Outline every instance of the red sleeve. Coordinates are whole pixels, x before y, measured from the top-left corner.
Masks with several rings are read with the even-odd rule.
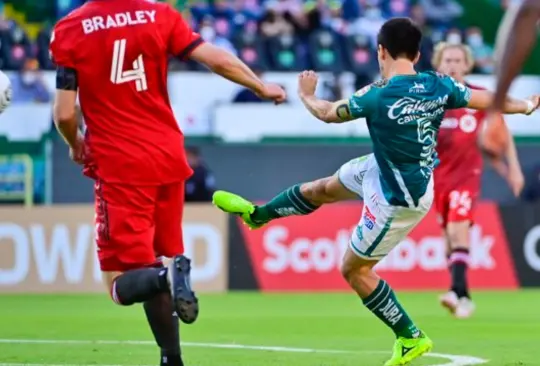
[[[72,57],[71,50],[66,39],[66,29],[62,23],[58,23],[51,35],[51,39],[49,48],[52,61],[58,66],[69,68],[75,68],[75,64]]]
[[[204,42],[200,35],[192,30],[190,26],[188,25],[179,12],[169,7],[171,16],[170,22],[172,29],[171,27],[169,42],[169,53],[182,59],[186,59],[197,47],[204,43]]]

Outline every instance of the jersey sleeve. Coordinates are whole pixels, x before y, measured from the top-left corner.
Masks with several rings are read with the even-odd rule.
[[[51,60],[58,66],[73,69],[75,68],[75,64],[72,55],[71,51],[72,47],[69,47],[69,43],[66,39],[66,30],[63,23],[59,23],[51,33],[51,38],[49,48]]]
[[[449,91],[448,107],[451,109],[455,109],[462,108],[467,106],[471,98],[471,89],[467,86],[459,82],[453,78],[449,76],[443,76],[442,81],[446,86],[450,92]]]
[[[169,39],[169,53],[182,59],[186,59],[197,47],[204,43],[204,42],[200,35],[192,30],[190,26],[185,21],[180,13],[169,6],[170,22],[172,26]]]
[[[368,85],[358,91],[350,97],[348,101],[348,105],[350,112],[351,117],[355,119],[368,117],[373,111],[377,101],[377,88],[375,88],[371,85]]]

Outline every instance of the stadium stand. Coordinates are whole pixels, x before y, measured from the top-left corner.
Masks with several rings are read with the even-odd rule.
[[[458,29],[462,40],[473,44],[482,56],[476,72],[492,72],[492,66],[489,62],[493,49],[484,43],[480,28],[466,29],[458,28],[463,7],[455,0],[295,0],[167,0],[186,15],[194,28],[208,41],[224,47],[237,54],[251,66],[267,71],[295,71],[306,68],[336,72],[351,71],[360,75],[375,75],[375,35],[380,25],[387,18],[397,16],[410,16],[424,26],[427,35],[419,68],[426,69],[430,67],[429,62],[433,43],[443,39],[449,29]],[[33,0],[5,0],[0,18],[0,67],[5,70],[19,70],[27,58],[37,58],[42,69],[50,69],[54,67],[48,56],[48,44],[52,26],[57,19],[82,4],[84,0],[49,1]],[[170,65],[175,69],[204,70],[193,63],[181,64],[175,61]]]

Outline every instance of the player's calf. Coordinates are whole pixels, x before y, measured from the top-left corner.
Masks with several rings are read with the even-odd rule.
[[[449,269],[452,282],[450,290],[455,293],[458,299],[465,298],[470,298],[467,276],[469,257],[469,237],[468,239],[470,223],[469,221],[462,221],[464,222],[449,223],[446,229],[447,240],[448,240],[450,249],[449,258]]]
[[[137,303],[142,303],[149,300],[155,296],[169,291],[169,286],[167,278],[167,270],[164,268],[141,268],[123,272],[104,272],[104,276],[108,285],[111,296],[114,302],[120,305],[128,306]]]
[[[191,324],[197,319],[199,310],[198,300],[191,288],[191,284],[190,277],[191,267],[189,259],[182,255],[179,255],[174,258],[166,268],[143,268],[127,271],[123,273],[119,272],[105,272],[104,275],[107,281],[112,299],[116,304],[127,306],[137,303],[143,303],[163,293],[170,293],[173,300],[174,310],[177,312],[178,316],[184,323]]]
[[[416,338],[420,336],[421,332],[412,321],[397,299],[391,287],[374,272],[373,268],[378,261],[368,260],[359,257],[349,248],[345,255],[341,270],[343,276],[360,297],[366,307],[384,323],[393,330],[397,337],[410,338]]]
[[[336,176],[332,176],[316,180],[315,181],[296,185],[289,188],[279,194],[266,204],[257,207],[251,217],[255,222],[267,222],[274,219],[287,216],[298,215],[307,215],[312,213],[324,204],[332,203],[348,199],[355,199],[357,196],[349,191],[341,184]]]
[[[161,350],[160,359],[160,366],[183,366],[181,354],[179,328],[178,319],[173,309],[172,299],[169,293],[162,293],[144,303],[144,308],[147,319],[157,344]]]
[[[404,365],[427,352],[433,347],[433,343],[412,321],[398,300],[390,286],[372,270],[377,261],[360,258],[349,248],[345,255],[341,270],[343,276],[360,297],[366,307],[395,333],[397,339],[394,346],[392,358],[386,362],[384,366]]]

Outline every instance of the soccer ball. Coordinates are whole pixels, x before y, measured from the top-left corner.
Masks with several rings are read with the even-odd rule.
[[[11,104],[12,94],[11,82],[9,78],[6,74],[1,71],[0,72],[0,114],[4,112],[7,107]]]
[[[490,124],[484,123],[483,127],[479,135],[479,141],[481,150],[487,155],[493,158],[502,158],[507,150],[510,142],[511,135],[505,122],[503,116],[499,115],[492,120]]]

